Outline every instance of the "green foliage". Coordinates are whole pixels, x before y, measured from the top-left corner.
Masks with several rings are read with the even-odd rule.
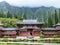
[[[4,9],[1,9],[0,12],[0,17],[5,18],[13,18],[13,17],[19,20],[28,19],[36,19],[41,22],[45,22],[44,28],[45,27],[54,27],[52,26],[58,23],[60,23],[60,9],[59,9],[52,7],[47,8],[49,7],[34,7],[36,8],[32,7],[34,8],[26,7],[22,7],[18,8],[20,7],[15,7],[13,8],[9,6],[8,7],[7,9],[4,10]],[[5,16],[4,12],[6,13],[6,14]],[[5,12],[5,11],[6,10],[7,11]]]
[[[40,33],[40,38],[44,38],[44,35],[42,30]]]
[[[58,36],[57,35],[53,35],[53,38],[57,38]]]
[[[44,43],[42,42],[51,43],[60,43],[60,38],[46,38],[34,39],[22,39],[10,38],[0,38],[0,42],[22,42],[20,41],[25,42],[29,42],[27,41],[32,42],[41,42]]]
[[[52,20],[52,18],[49,11],[48,14],[48,27],[53,27]]]
[[[58,14],[57,16],[57,11],[55,9],[55,24],[59,23],[58,22],[58,16],[57,18]]]
[[[17,27],[16,24],[16,23],[22,21],[14,18],[0,18],[0,22],[4,24],[4,27]]]
[[[8,11],[7,16],[7,18],[12,18],[12,14]]]
[[[3,12],[0,12],[0,17],[3,17]]]

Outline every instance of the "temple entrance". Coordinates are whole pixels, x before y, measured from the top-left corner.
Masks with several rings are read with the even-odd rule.
[[[29,36],[33,36],[33,29],[27,29],[29,33]]]

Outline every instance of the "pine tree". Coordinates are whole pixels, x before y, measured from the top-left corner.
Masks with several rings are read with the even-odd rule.
[[[59,23],[58,22],[57,11],[55,9],[55,24]]]
[[[52,18],[49,11],[48,12],[48,27],[52,27],[53,24],[52,19]]]
[[[27,19],[25,13],[23,16],[24,19]]]
[[[17,18],[18,18],[16,13],[14,13],[14,17]]]
[[[3,17],[4,13],[3,15],[3,12],[0,12],[0,17]]]
[[[59,24],[60,22],[60,8],[59,10]]]
[[[12,14],[8,11],[7,16],[7,18],[12,18]]]

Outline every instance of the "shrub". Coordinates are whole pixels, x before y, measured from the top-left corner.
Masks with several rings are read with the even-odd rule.
[[[8,28],[13,27],[17,27],[16,24],[16,22],[18,22],[22,21],[14,18],[0,18],[0,22],[4,24],[4,27],[10,27]]]

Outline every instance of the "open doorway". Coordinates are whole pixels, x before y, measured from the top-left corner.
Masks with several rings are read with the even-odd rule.
[[[27,29],[29,32],[30,36],[33,36],[33,29]]]

